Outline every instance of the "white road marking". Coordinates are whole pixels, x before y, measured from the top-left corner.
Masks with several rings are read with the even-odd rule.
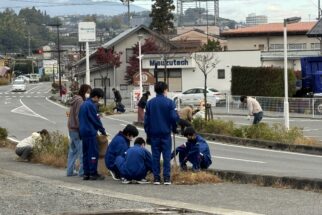
[[[51,92],[52,88],[48,88],[50,89],[44,93],[48,93]]]
[[[56,124],[55,122],[51,121],[45,117],[42,116],[38,114],[31,109],[23,103],[21,99],[20,98],[20,103],[23,105],[12,110],[10,111],[13,113],[21,114],[24,115],[34,117],[40,118],[45,120],[54,124]]]
[[[31,91],[40,87],[42,86],[37,86],[30,89],[31,90],[26,91],[26,93],[30,93]]]
[[[251,160],[243,159],[233,158],[227,157],[215,156],[211,156],[214,158],[221,159],[232,160],[246,162],[256,163],[265,164],[266,162]]]
[[[322,130],[322,129],[303,129],[303,131],[315,131]]]
[[[13,142],[17,143],[20,142],[20,141],[16,139],[11,137],[8,137],[6,138]]]
[[[68,107],[61,105],[55,102],[50,100],[50,99],[47,98],[49,97],[45,97],[47,101],[62,108],[65,109],[70,109]]]
[[[235,145],[224,143],[209,141],[206,142],[215,145],[220,145],[226,147],[230,147],[246,149],[254,150],[259,151],[263,151],[273,153],[287,154],[292,155],[296,155],[310,157],[322,158],[322,155],[317,155],[305,154],[294,152],[282,151],[272,150],[268,149],[251,147],[247,146],[243,146]],[[118,121],[129,124],[132,122],[123,120],[112,118],[114,117],[109,117],[105,116],[105,118],[113,120]],[[178,136],[175,137],[177,138],[186,139],[186,138]],[[145,129],[137,128],[140,130],[144,130]]]

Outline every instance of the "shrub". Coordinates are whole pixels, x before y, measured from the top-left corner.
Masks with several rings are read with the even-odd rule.
[[[8,133],[7,129],[0,127],[0,140],[5,140],[7,138],[8,134]]]
[[[109,104],[107,106],[101,105],[100,105],[99,109],[99,113],[104,113],[108,115],[110,115],[114,114],[114,110],[115,104],[113,103]]]
[[[284,126],[280,124],[274,124],[271,126],[265,123],[260,123],[255,125],[247,126],[236,127],[232,121],[214,120],[206,121],[200,118],[193,120],[193,125],[197,132],[202,133],[210,133],[230,136],[242,138],[257,139],[261,140],[274,141],[287,144],[315,145],[317,145],[318,141],[314,139],[305,137],[301,128],[295,127],[291,127],[288,131]]]
[[[52,84],[52,88],[55,90],[59,90],[59,84],[55,82],[53,83]]]
[[[40,77],[39,81],[42,82],[49,82],[50,80],[50,76],[48,75],[44,75]]]
[[[62,134],[57,131],[50,133],[50,137],[45,139],[45,140],[37,142],[33,149],[33,152],[32,161],[37,162],[43,163],[47,165],[50,165],[58,167],[63,167],[66,165],[67,161],[67,156],[69,144],[69,140],[68,137]]]

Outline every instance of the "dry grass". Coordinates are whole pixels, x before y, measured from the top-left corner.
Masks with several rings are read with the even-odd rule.
[[[0,78],[0,86],[3,85],[8,85],[9,84],[9,80],[5,78]]]
[[[67,163],[67,156],[62,156],[58,157],[52,154],[48,153],[45,153],[40,156],[34,157],[32,157],[31,161],[35,163],[41,163],[47,165],[56,167],[61,168],[65,168]]]
[[[317,139],[306,137],[299,137],[295,139],[294,144],[297,145],[301,145],[316,146],[321,146],[321,144]]]

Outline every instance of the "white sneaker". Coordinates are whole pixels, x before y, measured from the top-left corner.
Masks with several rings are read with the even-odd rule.
[[[160,181],[154,181],[154,183],[152,184],[156,185],[160,185],[161,184]]]
[[[114,171],[109,170],[110,175],[111,175],[114,180],[118,181],[121,179],[115,176],[117,175],[113,172]]]
[[[150,182],[145,179],[140,179],[142,180],[136,182],[139,184],[149,184]]]
[[[166,180],[165,182],[164,180],[164,185],[171,185],[171,181]]]
[[[132,182],[124,178],[122,180],[122,184],[130,184]]]

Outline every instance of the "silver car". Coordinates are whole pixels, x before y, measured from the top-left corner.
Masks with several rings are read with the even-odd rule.
[[[15,80],[14,81],[12,87],[12,91],[26,91],[27,86],[26,85],[25,80],[21,79],[17,79]]]
[[[200,105],[200,102],[204,100],[204,88],[199,87],[201,88],[194,88],[187,90],[180,94],[175,95],[173,98],[176,104],[179,100],[181,105]],[[208,88],[207,91],[207,103],[209,103],[213,106],[216,106],[217,104],[225,102],[225,95],[217,90],[213,88]]]

